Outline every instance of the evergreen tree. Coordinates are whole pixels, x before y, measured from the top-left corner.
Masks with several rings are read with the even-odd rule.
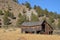
[[[20,26],[25,20],[26,22],[26,19],[24,15],[20,15],[22,14],[20,12],[18,16],[19,18],[17,21],[17,26]]]
[[[7,16],[5,16],[4,15],[3,20],[4,25],[9,25],[9,20]]]
[[[1,9],[0,11],[0,15],[3,15],[3,13]]]
[[[18,3],[18,0],[12,0],[17,3]]]
[[[23,13],[26,13],[25,9],[23,9]]]
[[[7,29],[11,23],[10,22],[10,18],[9,20],[7,16],[4,16],[3,19],[3,24],[5,25],[2,27]]]
[[[12,13],[8,11],[3,11],[6,13],[4,15],[13,19],[14,17],[13,13]]]
[[[43,12],[42,14],[43,11],[41,7],[40,6],[36,6],[35,4],[34,8],[38,14],[38,16],[43,16]]]
[[[57,18],[57,13],[55,13],[51,11],[51,12],[48,13],[48,16],[53,18]]]
[[[58,14],[57,17],[58,18],[60,19],[60,14]]]
[[[33,13],[32,11],[31,20],[32,21],[39,21],[38,16],[34,14]]]
[[[31,7],[30,3],[26,2],[25,5],[27,8],[31,9]]]
[[[46,16],[48,16],[48,10],[46,9],[43,11]]]
[[[8,11],[3,11],[5,12],[4,15],[3,19],[4,25],[9,25],[10,23],[10,19],[7,18],[10,16],[10,12]]]
[[[6,11],[4,10],[5,13],[3,14],[7,17],[9,17],[10,16],[10,12],[8,11]]]
[[[36,7],[38,6],[34,5],[34,9],[38,8]]]
[[[54,19],[51,17],[50,16],[48,22],[52,25],[53,22],[54,24]]]

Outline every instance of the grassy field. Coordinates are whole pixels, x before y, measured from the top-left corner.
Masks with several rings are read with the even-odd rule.
[[[22,34],[20,33],[20,29],[16,28],[18,29],[13,29],[15,30],[11,29],[6,30],[4,29],[0,29],[0,40],[60,40],[60,36],[58,35],[46,35],[34,34]]]

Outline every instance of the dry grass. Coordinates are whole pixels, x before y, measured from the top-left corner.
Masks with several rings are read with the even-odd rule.
[[[4,31],[6,29],[0,29],[0,40],[60,40],[60,36],[58,35],[46,35],[34,34],[22,34],[20,33],[20,29],[18,29],[15,31],[14,31],[11,29]],[[10,30],[11,30],[11,31],[10,32]]]

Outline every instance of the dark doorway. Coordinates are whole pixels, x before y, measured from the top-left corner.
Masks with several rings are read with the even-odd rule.
[[[25,31],[25,33],[30,33],[26,31]]]
[[[37,34],[41,33],[39,32],[41,31],[37,31]]]
[[[53,31],[51,31],[51,34],[53,34]]]
[[[25,33],[31,33],[31,34],[35,32],[33,31],[31,32],[25,31]]]
[[[54,31],[49,31],[49,34],[52,34],[53,32]]]
[[[34,32],[35,31],[31,32],[34,33]]]
[[[1,25],[0,27],[1,29]]]
[[[45,32],[45,23],[43,23],[42,26],[42,31]]]
[[[3,24],[1,23],[0,23],[1,26]]]

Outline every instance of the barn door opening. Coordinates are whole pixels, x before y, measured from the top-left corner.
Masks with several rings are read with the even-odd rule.
[[[34,32],[35,31],[30,32],[26,31],[24,32],[27,33],[33,34]]]
[[[54,31],[49,31],[49,34],[52,34],[53,32]]]
[[[40,31],[37,31],[37,35],[38,34],[42,31],[38,30]]]
[[[25,31],[25,33],[30,33],[27,31]]]
[[[1,29],[1,25],[0,27]]]
[[[43,22],[42,27],[42,31],[45,32],[45,24]]]

